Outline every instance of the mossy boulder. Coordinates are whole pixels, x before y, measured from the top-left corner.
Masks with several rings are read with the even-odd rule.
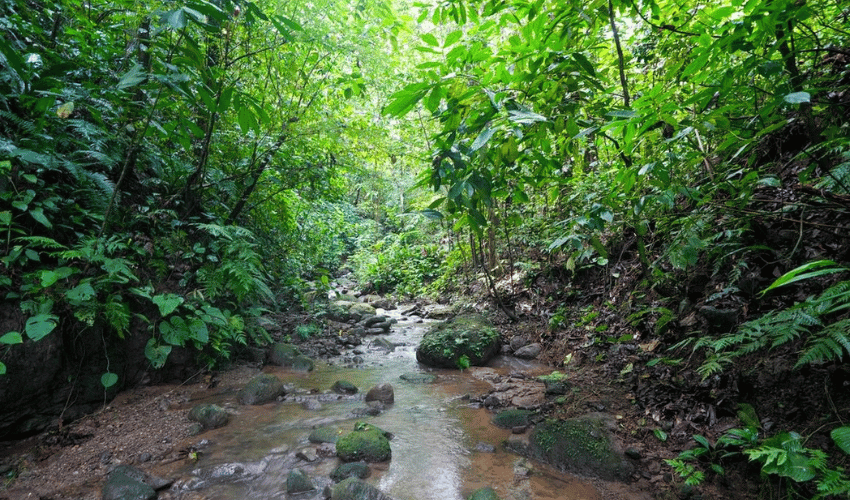
[[[332,387],[332,391],[338,394],[347,395],[352,395],[358,393],[359,390],[357,386],[352,383],[348,381],[342,380],[337,380]]]
[[[500,498],[497,494],[494,489],[490,487],[481,488],[473,492],[466,500],[500,500]]]
[[[272,348],[269,354],[269,360],[272,364],[283,367],[292,369],[296,371],[308,372],[313,370],[315,365],[313,360],[302,354],[300,350],[294,345],[286,343],[277,343]]]
[[[350,477],[353,477],[361,479],[365,479],[370,476],[371,471],[368,464],[362,461],[360,462],[351,462],[342,464],[332,471],[329,477],[336,482],[339,482]]]
[[[335,485],[327,487],[324,493],[325,498],[331,500],[393,500],[388,496],[375,487],[355,477],[350,477],[340,482]]]
[[[262,374],[255,377],[238,392],[238,399],[240,403],[248,405],[260,405],[274,400],[284,393],[284,385],[277,377],[271,374]]]
[[[286,481],[286,489],[288,494],[295,494],[308,491],[312,491],[316,489],[310,477],[303,471],[299,469],[295,469],[290,471]]]
[[[529,410],[516,409],[502,411],[495,415],[492,422],[497,426],[502,428],[509,429],[528,426],[530,423],[530,419],[534,412]]]
[[[389,442],[390,434],[375,426],[362,422],[356,422],[353,431],[337,440],[336,445],[337,457],[346,462],[362,461],[370,463],[388,461],[391,457],[391,451]]]
[[[418,361],[429,366],[445,368],[457,368],[462,366],[462,358],[467,359],[470,366],[483,366],[499,352],[500,344],[500,335],[493,326],[485,317],[475,314],[457,316],[451,320],[437,325],[426,332],[417,350],[416,355]]]
[[[197,422],[201,425],[203,429],[213,429],[221,427],[225,425],[229,422],[229,415],[221,406],[210,404],[194,406],[188,413],[189,420]]]
[[[573,419],[558,420],[552,419],[538,424],[530,435],[527,450],[515,449],[513,450],[546,463],[561,471],[596,477],[606,480],[627,481],[633,471],[633,465],[622,454],[611,432],[614,422],[610,417],[596,414]]]

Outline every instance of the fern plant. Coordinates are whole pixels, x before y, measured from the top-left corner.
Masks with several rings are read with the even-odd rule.
[[[704,379],[721,371],[740,357],[755,352],[772,349],[802,338],[807,340],[795,366],[796,369],[809,364],[818,364],[840,359],[850,351],[850,318],[842,317],[850,307],[850,281],[841,281],[831,286],[821,293],[786,309],[772,311],[759,318],[740,325],[737,331],[717,338],[703,337],[694,342],[693,350],[707,350],[706,359],[697,370]],[[790,271],[779,278],[762,293],[788,284],[823,275],[846,271],[844,267],[838,265],[831,261],[815,261]],[[672,348],[677,348],[694,340],[688,339]]]

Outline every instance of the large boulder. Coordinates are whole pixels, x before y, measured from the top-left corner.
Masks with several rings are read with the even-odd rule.
[[[390,434],[375,426],[364,422],[356,422],[353,431],[337,440],[336,445],[337,457],[346,462],[362,461],[370,463],[387,461],[391,459],[391,451],[389,442]]]
[[[332,500],[392,500],[392,498],[383,493],[378,489],[362,480],[355,477],[350,477],[332,486],[328,486],[324,493],[325,498]]]
[[[343,300],[336,300],[330,304],[326,314],[329,319],[340,322],[359,321],[366,317],[376,315],[376,309],[368,303]]]
[[[508,441],[506,446],[514,451],[546,463],[561,471],[596,477],[605,480],[628,480],[633,471],[633,466],[623,454],[611,431],[617,425],[609,415],[592,414],[578,418],[561,420],[551,419],[537,425],[531,433],[527,443],[519,441]]]
[[[140,470],[130,466],[119,465],[109,473],[102,489],[102,500],[154,500],[157,496],[156,491],[169,486],[172,482],[168,480],[147,474]]]
[[[271,349],[269,356],[269,362],[275,365],[292,369],[296,371],[307,372],[313,370],[315,365],[312,359],[302,354],[298,347],[287,343],[276,343]]]
[[[483,366],[499,352],[500,344],[500,335],[488,320],[479,314],[457,316],[451,320],[437,325],[426,332],[417,350],[416,355],[418,361],[429,366],[448,368],[454,368],[463,367],[462,358],[466,358],[470,366]]]
[[[238,392],[238,399],[240,403],[248,405],[260,405],[274,400],[285,392],[284,385],[277,377],[271,374],[262,374],[255,377]]]
[[[316,489],[311,479],[305,472],[300,469],[295,469],[290,471],[286,481],[286,489],[288,494],[296,494],[304,492],[311,491]]]
[[[384,383],[373,387],[368,391],[365,397],[365,402],[378,401],[385,405],[390,405],[394,403],[394,389],[392,385],[388,383]]]

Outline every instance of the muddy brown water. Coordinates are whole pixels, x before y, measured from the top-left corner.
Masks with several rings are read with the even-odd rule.
[[[300,450],[315,448],[307,439],[315,427],[331,426],[343,433],[350,431],[357,421],[366,421],[394,434],[391,444],[392,458],[388,463],[374,464],[368,481],[396,500],[463,500],[478,488],[493,487],[503,500],[593,500],[613,497],[598,490],[598,484],[557,471],[504,450],[501,444],[511,432],[492,426],[490,412],[469,403],[469,396],[488,392],[489,384],[475,377],[476,368],[463,371],[428,369],[415,360],[415,348],[430,323],[414,318],[401,318],[386,338],[399,346],[391,353],[369,346],[376,337],[368,337],[359,349],[360,363],[351,362],[353,352],[332,364],[318,363],[313,373],[301,374],[270,366],[263,370],[298,388],[301,395],[284,401],[258,406],[237,405],[235,389],[197,394],[189,404],[220,403],[235,413],[228,426],[197,436],[209,442],[190,463],[173,472],[180,478],[170,492],[174,498],[236,499],[249,498],[322,498],[321,489],[332,481],[327,476],[341,461],[328,456],[310,464],[297,456]],[[378,416],[356,416],[358,409],[364,409],[363,393],[381,382],[393,385],[396,401]],[[286,495],[286,480],[290,469],[303,469],[314,481],[317,491],[296,496]],[[487,367],[501,373],[516,371],[550,373],[548,367],[501,356]],[[360,389],[359,395],[340,398],[329,391],[337,380],[348,380]],[[399,378],[404,373],[426,372],[436,376],[434,383],[409,383]],[[322,407],[307,410],[303,402],[316,398]]]

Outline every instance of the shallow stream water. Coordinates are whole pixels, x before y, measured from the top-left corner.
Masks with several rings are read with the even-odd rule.
[[[323,485],[330,484],[329,473],[341,462],[333,456],[309,463],[298,457],[298,452],[317,448],[307,441],[312,428],[332,426],[347,434],[358,420],[366,421],[394,434],[391,444],[392,460],[383,464],[374,464],[368,481],[396,500],[461,500],[480,487],[493,487],[503,500],[587,500],[604,498],[593,484],[571,475],[562,474],[503,450],[501,444],[511,433],[492,425],[490,412],[469,403],[469,395],[486,393],[490,385],[476,377],[476,367],[465,371],[428,369],[415,360],[415,349],[430,322],[396,316],[399,321],[385,338],[398,345],[392,353],[370,346],[376,337],[365,337],[355,363],[351,352],[333,364],[318,363],[313,373],[297,373],[274,367],[263,368],[299,390],[301,396],[260,406],[238,406],[234,389],[200,395],[188,404],[216,403],[232,409],[236,414],[227,426],[198,436],[210,443],[197,454],[197,460],[177,472],[181,478],[172,491],[180,498],[231,499],[254,498],[320,498]],[[356,416],[358,410],[366,407],[362,397],[373,385],[391,383],[396,401],[378,416]],[[286,495],[286,480],[290,469],[304,469],[317,486],[317,492],[290,497]],[[548,368],[508,357],[498,357],[488,368],[504,374],[519,370],[529,373],[548,373]],[[361,390],[357,395],[340,397],[329,390],[337,380],[348,380]],[[410,383],[399,378],[404,373],[427,372],[436,376],[434,383]],[[310,398],[320,401],[319,409],[306,409],[303,403]]]

